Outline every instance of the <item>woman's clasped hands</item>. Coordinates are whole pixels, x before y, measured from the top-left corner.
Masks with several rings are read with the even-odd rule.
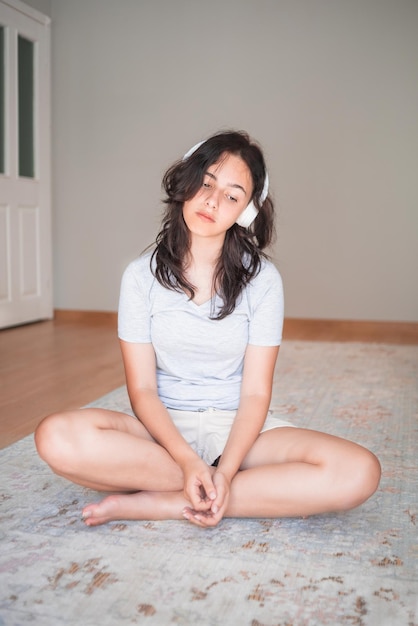
[[[230,483],[224,474],[216,468],[208,466],[203,460],[199,458],[183,467],[184,481],[184,494],[187,500],[191,502],[191,506],[185,506],[182,512],[184,518],[193,523],[201,527],[213,527],[217,525],[223,517],[228,503]]]

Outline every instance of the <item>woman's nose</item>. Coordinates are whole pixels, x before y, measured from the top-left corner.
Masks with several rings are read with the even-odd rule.
[[[215,190],[210,190],[210,191],[207,196],[205,202],[207,206],[213,209],[216,209],[218,205],[218,201],[217,194]]]

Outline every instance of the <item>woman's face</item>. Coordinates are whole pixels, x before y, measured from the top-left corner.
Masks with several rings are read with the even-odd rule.
[[[204,237],[217,237],[223,239],[227,230],[232,226],[251,200],[253,189],[252,177],[249,169],[245,162],[237,155],[225,153],[217,162],[209,166],[204,176],[202,186],[193,198],[184,202],[183,209],[183,216],[186,224],[192,235]]]

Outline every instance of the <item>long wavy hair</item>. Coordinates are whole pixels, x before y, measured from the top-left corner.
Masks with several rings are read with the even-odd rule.
[[[164,202],[166,206],[161,229],[156,238],[156,246],[151,257],[151,268],[155,259],[154,274],[160,284],[169,289],[187,292],[192,300],[195,294],[195,288],[187,279],[185,273],[185,264],[190,248],[190,234],[183,218],[183,203],[194,197],[202,185],[205,174],[208,168],[226,154],[237,155],[245,162],[251,173],[253,185],[253,194],[252,199],[259,212],[249,229],[235,224],[228,229],[221,252],[214,271],[213,288],[222,301],[222,305],[215,316],[213,311],[213,319],[220,320],[233,312],[240,294],[244,288],[257,274],[260,270],[262,259],[268,257],[263,250],[269,246],[274,236],[274,209],[272,201],[268,195],[261,205],[260,198],[263,190],[266,173],[265,161],[261,150],[244,131],[228,131],[215,134],[204,142],[187,158],[176,162],[168,169],[163,178],[162,185],[166,195]]]

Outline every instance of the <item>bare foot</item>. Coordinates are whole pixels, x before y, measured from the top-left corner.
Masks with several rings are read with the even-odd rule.
[[[108,496],[98,503],[93,503],[86,506],[82,512],[82,519],[87,526],[94,526],[117,520],[151,520],[174,519],[184,519],[182,513],[183,508],[189,504],[184,498],[181,492],[172,492],[166,493],[158,492],[145,492],[143,491],[131,494],[118,494]]]

